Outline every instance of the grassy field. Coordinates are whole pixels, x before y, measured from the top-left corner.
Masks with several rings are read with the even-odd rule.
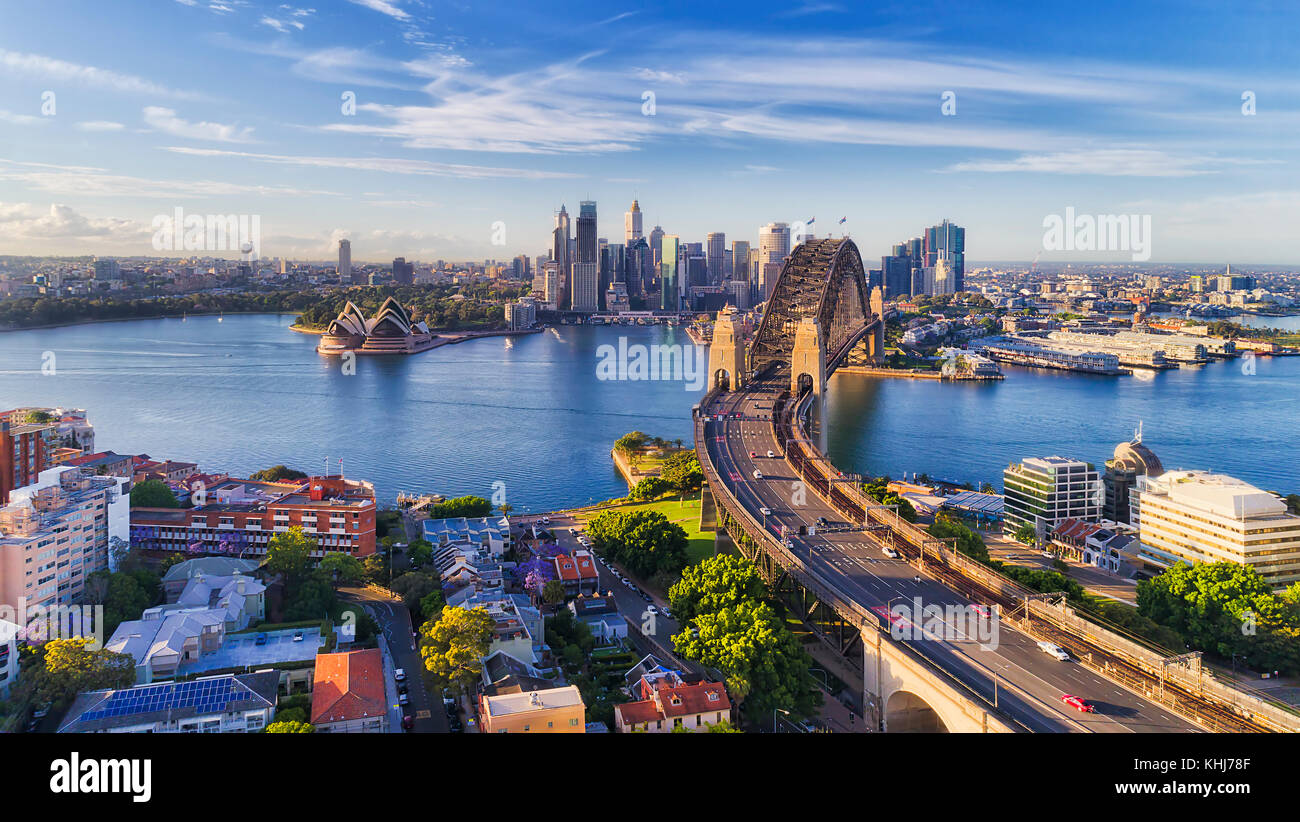
[[[712,556],[714,548],[714,532],[703,532],[699,531],[700,497],[697,493],[682,502],[676,497],[651,502],[622,506],[616,509],[620,511],[637,511],[646,510],[661,513],[670,521],[679,525],[686,531],[688,543],[687,548],[688,563],[693,564],[707,557]],[[581,520],[585,523],[589,515],[583,514]]]

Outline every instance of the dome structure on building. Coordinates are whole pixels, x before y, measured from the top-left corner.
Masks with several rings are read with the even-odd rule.
[[[1122,468],[1139,475],[1158,476],[1164,473],[1164,468],[1160,460],[1151,449],[1142,443],[1139,438],[1132,441],[1121,443],[1115,447],[1111,463],[1117,468]]]
[[[424,321],[412,324],[408,311],[392,296],[385,300],[372,318],[366,319],[360,309],[351,300],[329,325],[316,350],[324,354],[341,354],[347,351],[376,354],[410,354],[433,347],[435,338]]]

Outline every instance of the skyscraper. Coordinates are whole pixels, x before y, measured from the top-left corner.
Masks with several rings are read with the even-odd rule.
[[[414,269],[414,264],[406,261],[402,256],[394,259],[392,266],[392,270],[394,282],[401,285],[409,285],[413,283]]]
[[[753,274],[749,263],[750,249],[751,245],[749,241],[741,241],[737,240],[732,242],[732,280],[753,281]]]
[[[790,253],[790,228],[788,223],[778,223],[774,222],[760,228],[759,235],[759,264],[761,269],[771,263],[781,263]]]
[[[649,244],[645,237],[641,237],[628,243],[626,249],[626,270],[627,292],[630,297],[637,298],[643,297],[654,275],[652,265]]]
[[[596,312],[599,308],[600,291],[596,201],[581,201],[577,227],[576,256],[573,267],[573,279],[571,311]]]
[[[707,245],[707,264],[709,284],[719,284],[723,282],[727,273],[724,262],[724,252],[726,247],[725,234],[721,232],[712,232],[707,235],[706,241]]]
[[[350,282],[354,284],[358,284],[358,280],[353,277],[351,262],[351,251],[350,240],[346,239],[340,239],[338,246],[338,271],[341,282]]]
[[[555,219],[555,226],[553,233],[551,259],[557,263],[557,308],[564,308],[568,306],[569,298],[569,281],[571,269],[570,244],[570,219],[563,204]]]
[[[651,253],[651,264],[657,272],[663,260],[662,255],[662,238],[666,235],[661,227],[656,225],[649,234],[649,246]]]
[[[678,265],[679,249],[679,237],[675,235],[667,235],[661,234],[660,243],[660,261],[659,268],[660,290],[660,310],[678,312],[680,308]]]
[[[964,290],[964,251],[965,229],[955,225],[945,219],[941,224],[926,229],[924,233],[924,267],[932,267],[942,258],[946,258],[950,274],[951,290],[945,293],[954,293]]]
[[[637,200],[634,200],[629,211],[625,213],[625,242],[628,246],[632,245],[633,241],[642,237],[642,214]]]

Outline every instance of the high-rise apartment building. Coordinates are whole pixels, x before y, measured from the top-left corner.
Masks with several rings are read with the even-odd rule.
[[[1288,513],[1286,504],[1274,495],[1229,476],[1200,471],[1170,471],[1157,476],[1139,476],[1131,499],[1130,522],[1139,528],[1139,544],[1135,560],[1148,572],[1157,573],[1177,563],[1231,562],[1253,568],[1276,590],[1300,580],[1300,517]]]
[[[780,264],[791,253],[790,242],[791,238],[789,224],[773,222],[761,227],[759,231],[759,264],[761,268],[773,263]]]
[[[341,283],[363,284],[363,281],[358,279],[360,272],[355,276],[352,269],[351,250],[350,240],[346,239],[340,239],[338,245],[338,272]]]
[[[1092,464],[1059,456],[1029,458],[1004,470],[1004,517],[1007,530],[1014,530],[1024,523],[1033,526],[1041,539],[1050,533],[1061,520],[1072,518],[1093,522],[1100,519],[1104,498],[1100,474]]]
[[[53,456],[49,450],[50,433],[57,429],[57,422],[12,424],[7,421],[0,421],[0,505],[8,502],[12,491],[36,482],[39,475],[53,464]]]
[[[638,201],[634,200],[630,209],[625,214],[625,243],[629,246],[636,240],[642,238],[642,213],[640,209]]]

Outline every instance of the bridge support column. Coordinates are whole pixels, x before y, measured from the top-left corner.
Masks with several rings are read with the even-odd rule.
[[[819,449],[824,453],[826,449],[825,436],[823,421],[826,379],[826,349],[819,321],[814,317],[805,317],[800,322],[796,332],[791,358],[791,395],[797,397],[804,388],[810,385],[814,398],[811,408],[810,429],[815,433]]]
[[[873,288],[870,297],[870,311],[877,319],[877,324],[871,335],[867,339],[868,356],[873,364],[879,363],[884,357],[885,338],[884,333],[884,289],[878,286]]]
[[[745,374],[745,352],[739,342],[736,326],[736,312],[731,306],[727,306],[718,312],[714,326],[709,358],[709,387],[715,389],[725,378],[729,390],[736,390],[743,387]]]
[[[883,642],[879,629],[864,623],[860,630],[863,652],[863,721],[872,732],[883,731],[882,725],[884,708],[882,677],[881,643]]]

